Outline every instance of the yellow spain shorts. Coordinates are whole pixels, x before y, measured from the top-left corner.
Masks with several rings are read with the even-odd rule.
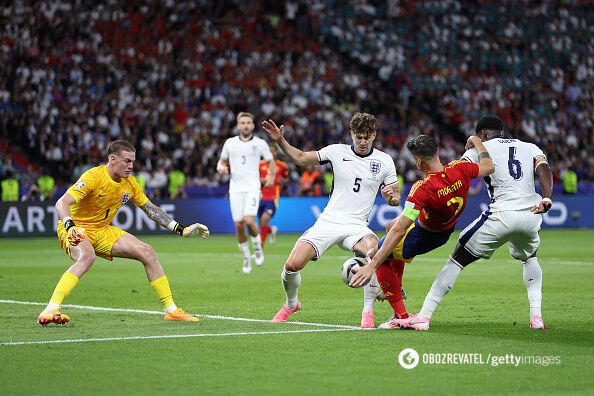
[[[108,225],[98,229],[86,229],[85,227],[86,236],[91,243],[95,251],[96,255],[108,260],[113,260],[111,254],[113,246],[119,238],[127,233],[116,226]],[[68,254],[70,254],[67,232],[61,220],[58,221],[57,232],[58,237],[61,248]]]
[[[405,261],[406,263],[410,263],[416,255],[424,254],[446,244],[453,230],[453,229],[445,231],[430,231],[425,229],[415,222],[407,229],[405,235],[396,247],[392,250],[392,258]],[[385,237],[378,242],[380,247],[383,244]]]
[[[407,238],[412,229],[415,227],[415,223],[414,223],[409,226],[404,236],[392,251],[392,255],[394,259],[406,261],[404,262],[409,263],[411,262],[413,258],[406,258],[406,260],[403,256],[404,247],[405,245],[405,241]]]

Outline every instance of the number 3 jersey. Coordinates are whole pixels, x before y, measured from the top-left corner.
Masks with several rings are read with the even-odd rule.
[[[382,185],[391,185],[397,183],[397,176],[394,162],[389,155],[373,148],[366,156],[356,154],[353,147],[345,144],[334,144],[323,148],[317,152],[320,164],[331,164],[334,175],[333,185],[329,201],[319,218],[330,222],[342,224],[357,224],[367,226],[372,208],[379,189]]]
[[[477,164],[464,161],[453,161],[444,166],[444,171],[428,173],[425,179],[416,182],[412,187],[405,202],[405,206],[420,211],[418,221],[430,231],[439,232],[452,230],[462,213],[467,201],[470,180],[478,176],[479,168]]]
[[[73,197],[75,202],[70,208],[72,218],[77,225],[89,229],[98,229],[110,224],[121,206],[130,200],[137,206],[142,206],[147,203],[148,199],[133,176],[122,178],[120,182],[116,182],[109,176],[106,166],[98,166],[85,171],[78,181],[68,189],[67,193]]]
[[[536,145],[515,139],[495,138],[483,143],[495,165],[495,172],[484,178],[491,201],[489,208],[491,212],[506,210],[521,210],[529,208],[541,202],[541,196],[535,192],[534,169],[535,158],[546,156]],[[476,149],[470,149],[464,153],[462,159],[478,163],[478,155]]]
[[[241,140],[239,136],[235,136],[226,140],[223,146],[221,154],[221,159],[229,161],[230,169],[230,179],[229,192],[231,193],[260,191],[261,183],[259,169],[260,157],[268,162],[273,158],[270,150],[266,142],[257,136],[253,136],[250,140],[246,141]]]

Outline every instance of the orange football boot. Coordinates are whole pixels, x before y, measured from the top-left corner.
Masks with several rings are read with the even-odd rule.
[[[64,325],[70,321],[69,315],[61,314],[59,309],[54,309],[52,310],[46,310],[41,313],[38,317],[37,322],[40,325],[45,327],[51,323],[59,324],[60,325]]]
[[[177,308],[174,312],[170,313],[165,313],[163,320],[176,321],[198,322],[199,318],[192,316],[180,308]]]

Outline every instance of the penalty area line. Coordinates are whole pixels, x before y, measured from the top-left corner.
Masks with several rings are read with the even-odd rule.
[[[80,305],[68,304],[63,304],[62,308],[70,308],[88,310],[114,312],[136,313],[158,315],[163,315],[162,311],[143,310],[135,309],[101,307]],[[194,316],[205,318],[224,320],[265,323],[273,323],[269,320],[226,316],[203,314],[191,314]],[[361,327],[346,325],[305,322],[295,321],[287,322],[285,324],[303,325],[317,327],[326,327],[334,329],[342,329],[359,330]],[[45,303],[0,299],[0,303],[11,304],[44,306],[48,304]]]
[[[44,341],[28,341],[6,342],[0,342],[0,346],[8,346],[31,345],[48,344],[71,343],[99,342],[114,341],[144,340],[161,339],[176,339],[185,338],[208,337],[240,336],[259,335],[289,334],[298,333],[315,333],[326,332],[349,331],[354,331],[360,329],[351,329],[335,328],[333,329],[316,329],[298,330],[276,331],[250,332],[216,333],[181,334],[173,335],[136,336],[122,337],[95,338],[81,339],[50,340]]]

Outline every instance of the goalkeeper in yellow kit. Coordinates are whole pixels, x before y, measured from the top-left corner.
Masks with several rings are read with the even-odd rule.
[[[131,258],[142,262],[151,286],[155,291],[165,309],[164,320],[191,321],[199,321],[196,317],[189,315],[175,305],[167,278],[152,247],[117,227],[110,225],[118,209],[129,200],[144,211],[153,221],[184,237],[200,236],[206,238],[210,235],[207,226],[197,223],[186,227],[179,224],[160,208],[152,203],[142,191],[134,177],[130,177],[135,159],[135,147],[125,140],[117,140],[108,145],[108,165],[98,166],[85,172],[80,178],[57,202],[55,206],[60,218],[57,230],[59,241],[63,250],[70,255],[74,263],[63,275],[56,286],[49,303],[39,316],[37,322],[44,327],[50,323],[65,324],[70,320],[69,316],[60,313],[60,306],[64,300],[76,286],[80,277],[84,275],[93,264],[97,256],[110,260],[114,257]]]

